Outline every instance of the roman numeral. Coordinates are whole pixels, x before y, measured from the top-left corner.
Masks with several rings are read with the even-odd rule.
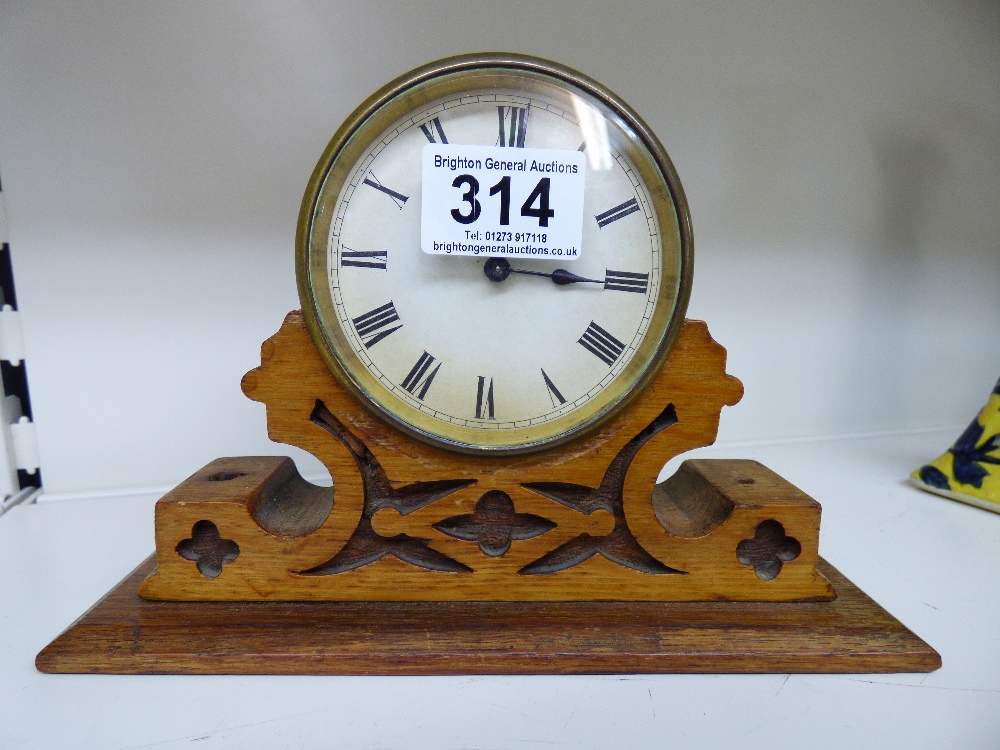
[[[528,121],[529,108],[498,106],[499,132],[496,146],[524,148]]]
[[[566,403],[566,400],[542,368],[541,373],[551,402],[554,409],[558,405]]]
[[[648,284],[649,274],[643,274],[621,271],[616,271],[608,269],[605,276],[604,289],[608,290],[641,293],[646,295],[648,288]]]
[[[353,319],[356,330],[366,349],[371,347],[403,326],[402,324],[394,326],[391,325],[400,320],[392,301],[386,304]]]
[[[608,332],[592,321],[583,335],[577,342],[611,367],[624,350],[625,345]]]
[[[432,355],[424,351],[401,384],[402,388],[422,401],[441,366],[440,362],[428,375],[428,372],[436,360]]]
[[[369,176],[364,179],[363,183],[389,196],[397,205],[401,210],[408,199],[408,197],[382,185],[373,172],[369,172]]]
[[[441,144],[449,144],[441,124],[439,118],[435,117],[427,123],[420,124],[420,128],[423,133],[430,143],[435,143],[439,142],[435,138],[435,130]]]
[[[492,377],[489,381],[488,390],[486,384],[486,378],[483,376],[478,376],[478,384],[476,408],[476,419],[495,419],[493,382]]]
[[[341,253],[341,267],[351,266],[365,268],[372,268],[382,270],[387,270],[387,251],[352,251],[348,249],[344,249]]]
[[[639,211],[639,206],[635,198],[633,198],[600,214],[595,217],[597,221],[599,228],[602,228],[609,224],[618,220],[632,213]]]

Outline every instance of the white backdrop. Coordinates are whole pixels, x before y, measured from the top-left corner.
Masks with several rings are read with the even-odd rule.
[[[44,482],[51,497],[172,485],[218,455],[295,452],[267,441],[263,408],[240,394],[240,376],[258,363],[259,345],[298,303],[292,270],[298,204],[312,168],[343,117],[382,84],[419,64],[454,53],[501,49],[547,57],[581,70],[615,90],[646,119],[671,154],[688,194],[695,226],[695,285],[688,316],[706,319],[748,392],[741,405],[724,413],[719,441],[733,443],[825,435],[963,426],[981,406],[1000,371],[1000,7],[987,0],[804,3],[799,0],[689,3],[521,2],[28,3],[0,2],[0,163]],[[305,472],[315,475],[319,464],[296,453]]]

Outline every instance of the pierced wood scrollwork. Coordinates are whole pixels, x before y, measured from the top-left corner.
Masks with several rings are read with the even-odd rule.
[[[517,571],[521,575],[535,575],[553,573],[568,569],[598,554],[613,562],[641,572],[653,574],[684,574],[684,571],[667,566],[655,558],[638,543],[628,526],[623,507],[622,496],[626,473],[637,453],[651,438],[678,422],[674,404],[669,405],[643,430],[626,444],[610,463],[599,487],[593,488],[576,484],[556,482],[538,482],[521,484],[525,488],[587,515],[597,510],[609,511],[615,519],[615,527],[609,535],[598,537],[585,533],[574,538]]]
[[[312,342],[300,312],[292,312],[276,334],[261,346],[261,366],[243,376],[243,393],[267,406],[268,436],[316,455],[329,472],[333,487],[315,487],[301,478],[290,459],[271,456],[219,458],[175,488],[157,504],[157,572],[142,584],[142,597],[164,600],[462,601],[591,601],[822,600],[835,594],[816,569],[820,507],[815,501],[763,467],[747,461],[691,460],[668,481],[655,483],[665,461],[685,451],[712,443],[722,406],[738,402],[742,385],[725,372],[725,351],[713,341],[703,323],[686,321],[667,360],[641,395],[607,423],[565,445],[521,456],[462,455],[425,445],[375,419],[331,373]],[[756,527],[768,519],[781,524],[781,545],[767,544],[769,526]],[[203,519],[215,525],[215,534],[191,531]],[[206,542],[239,544],[238,561],[225,549]],[[794,543],[802,550],[790,565]]]
[[[391,537],[379,535],[372,526],[372,516],[382,508],[391,508],[404,516],[473,483],[477,480],[448,480],[414,483],[395,490],[384,470],[367,446],[347,429],[318,399],[310,419],[340,441],[350,452],[361,473],[365,490],[364,510],[357,528],[342,549],[327,562],[297,573],[301,575],[328,575],[356,569],[389,555],[427,570],[446,572],[473,572],[471,567],[429,546],[430,540],[401,533]],[[518,575],[545,575],[569,569],[596,555],[628,568],[647,574],[686,574],[657,560],[637,542],[627,524],[621,496],[626,474],[637,453],[649,440],[678,421],[674,407],[670,403],[648,426],[628,442],[611,461],[598,488],[559,482],[522,483],[522,487],[588,516],[600,509],[614,516],[613,531],[600,537],[583,532],[520,569]],[[557,524],[538,515],[517,513],[508,493],[492,489],[478,500],[474,513],[455,516],[432,524],[433,528],[453,538],[477,542],[481,551],[489,557],[500,557],[507,553],[513,540],[528,540],[552,530]]]
[[[354,458],[364,484],[364,507],[359,524],[342,549],[328,561],[298,573],[298,575],[322,576],[345,572],[374,562],[388,555],[395,557],[404,562],[433,571],[465,573],[472,572],[470,567],[430,547],[430,540],[401,533],[391,537],[384,537],[373,531],[371,518],[380,508],[391,508],[404,516],[477,481],[460,479],[414,483],[394,489],[385,471],[366,445],[346,428],[321,400],[317,400],[310,417],[311,421],[331,434],[345,446]]]

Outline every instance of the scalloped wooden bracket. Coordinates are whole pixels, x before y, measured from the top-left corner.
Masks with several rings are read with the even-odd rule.
[[[263,457],[219,458],[160,499],[156,512],[157,570],[140,586],[143,598],[164,600],[545,601],[819,601],[836,596],[817,569],[820,508],[816,502],[762,466],[750,461],[687,461],[673,478],[657,485],[657,476],[667,459],[715,441],[721,407],[739,402],[743,385],[725,372],[725,350],[711,339],[704,322],[686,321],[666,362],[649,386],[616,417],[575,442],[540,453],[510,458],[473,457],[451,453],[417,442],[379,420],[353,399],[329,372],[310,338],[300,312],[294,310],[261,349],[262,365],[246,374],[242,384],[245,395],[266,405],[270,438],[305,449],[320,459],[330,472],[334,488],[315,487],[301,479],[289,459]],[[204,575],[195,561],[177,551],[203,521],[214,525],[221,540],[230,541],[240,550]],[[792,539],[781,547],[781,562],[771,562],[764,539]]]

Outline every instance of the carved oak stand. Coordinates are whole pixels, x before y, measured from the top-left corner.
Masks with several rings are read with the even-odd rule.
[[[664,483],[655,481],[666,460],[715,440],[721,407],[739,402],[743,385],[725,373],[725,353],[701,322],[687,320],[666,363],[643,394],[597,432],[544,453],[504,459],[458,456],[415,441],[376,419],[347,394],[325,366],[296,310],[262,347],[262,365],[243,377],[243,393],[267,406],[269,436],[313,453],[328,468],[334,487],[317,487],[303,480],[287,457],[218,458],[163,497],[156,507],[156,553],[38,656],[37,667],[48,672],[393,674],[655,672],[882,672],[935,670],[941,663],[937,653],[818,557],[820,504],[756,461],[688,460]]]

